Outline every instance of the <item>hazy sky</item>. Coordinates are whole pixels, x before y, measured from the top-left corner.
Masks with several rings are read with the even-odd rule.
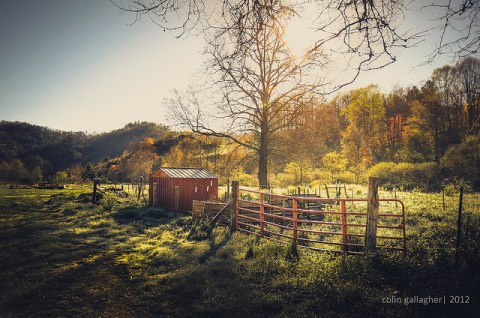
[[[186,39],[178,39],[163,30],[146,18],[130,26],[133,17],[120,11],[107,0],[3,0],[0,12],[0,120],[21,121],[63,130],[74,131],[102,132],[123,127],[126,123],[136,121],[151,121],[166,124],[165,111],[162,107],[162,99],[170,96],[173,89],[183,90],[194,81],[194,75],[201,70],[203,39],[192,36]],[[446,58],[438,61],[433,65],[414,68],[434,46],[436,40],[432,36],[415,48],[409,49],[399,55],[399,61],[383,70],[363,74],[350,89],[377,82],[385,92],[397,84],[403,86],[418,85],[429,77],[433,69],[449,62]],[[414,30],[423,27],[427,20],[422,12],[414,12],[405,23]],[[305,36],[295,34],[289,38],[300,43]]]

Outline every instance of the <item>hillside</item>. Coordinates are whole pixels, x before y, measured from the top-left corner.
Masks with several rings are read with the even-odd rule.
[[[97,135],[89,135],[82,132],[66,132],[21,122],[0,121],[0,162],[9,162],[15,159],[20,159],[28,166],[32,166],[42,162],[51,164],[53,170],[63,169],[73,164],[84,164],[88,162],[97,162],[107,157],[117,157],[133,142],[139,141],[146,137],[161,139],[169,131],[166,126],[145,122],[128,124],[123,128]]]

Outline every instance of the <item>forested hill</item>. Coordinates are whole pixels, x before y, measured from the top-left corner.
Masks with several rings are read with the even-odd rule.
[[[95,135],[90,135],[83,132],[69,132],[56,130],[21,122],[0,121],[0,162],[9,162],[15,159],[20,159],[28,166],[42,166],[46,164],[51,165],[52,170],[59,170],[76,163],[84,164],[88,162],[97,162],[107,157],[117,157],[133,142],[137,142],[148,136],[158,140],[167,134],[168,128],[164,126],[146,122],[128,124],[123,128],[106,133]]]

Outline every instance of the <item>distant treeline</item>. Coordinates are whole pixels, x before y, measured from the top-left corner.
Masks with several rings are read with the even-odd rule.
[[[56,178],[57,172],[62,171],[74,176],[75,181],[87,180],[95,174],[93,167],[99,162],[104,162],[119,156],[133,143],[140,142],[147,136],[157,139],[161,139],[170,132],[168,127],[146,122],[140,122],[128,124],[124,128],[101,134],[91,135],[81,132],[68,132],[56,130],[20,122],[0,121],[0,181],[30,183],[40,180],[50,180]]]
[[[332,182],[363,183],[370,174],[380,177],[385,185],[421,189],[436,188],[464,177],[475,190],[480,190],[480,59],[466,58],[454,65],[435,69],[431,77],[420,87],[398,87],[387,93],[381,92],[378,86],[373,85],[338,94],[326,102],[313,97],[307,106],[289,125],[275,133],[269,143],[270,159],[268,165],[270,187],[285,187],[291,185],[315,185]],[[136,181],[141,176],[147,176],[159,166],[200,167],[209,169],[219,176],[222,183],[235,179],[246,185],[257,186],[258,161],[255,153],[248,149],[229,142],[229,138],[218,138],[173,131],[164,126],[146,122],[129,124],[121,129],[98,135],[88,135],[82,132],[64,132],[23,123],[2,121],[0,125],[0,181],[29,183],[58,178],[58,172],[66,172],[68,182],[79,182],[88,180],[95,176],[114,182]],[[246,134],[234,137],[247,143],[256,136]]]

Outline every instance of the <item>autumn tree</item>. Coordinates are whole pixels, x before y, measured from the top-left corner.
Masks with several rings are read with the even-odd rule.
[[[362,163],[369,165],[384,159],[387,144],[385,139],[386,133],[386,114],[383,96],[376,85],[370,85],[370,86],[354,90],[351,94],[349,105],[342,111],[349,124],[343,134],[343,142],[344,152],[352,165],[358,165]]]
[[[132,181],[137,180],[141,177],[146,177],[155,169],[158,158],[155,151],[154,142],[152,138],[147,137],[140,142],[132,143],[129,148],[125,151],[120,160],[120,167],[114,166],[116,167],[111,166],[110,173],[111,176],[116,178],[116,174],[121,174],[121,180],[124,176],[128,180]]]
[[[66,171],[58,171],[55,175],[55,182],[59,185],[65,185],[68,179],[68,175]]]
[[[464,178],[467,180],[475,181],[476,192],[480,190],[480,138],[473,136],[468,136],[465,141],[458,145],[452,145],[446,152],[441,161],[442,166],[446,171],[447,176],[452,177],[456,176]]]
[[[20,183],[29,182],[30,177],[28,171],[25,167],[23,162],[19,159],[15,159],[10,162],[9,167],[8,178],[7,176],[8,181],[17,182],[22,182]]]
[[[36,166],[32,171],[32,181],[35,183],[41,183],[39,182],[43,181],[43,173],[40,167],[38,166]]]
[[[421,89],[421,96],[420,100],[416,101],[412,104],[412,116],[409,120],[409,125],[412,130],[417,130],[418,132],[426,142],[421,148],[431,148],[434,157],[428,160],[432,159],[438,164],[445,149],[445,131],[444,127],[445,109],[442,107],[439,92],[433,81],[429,80],[425,84]]]
[[[335,152],[328,152],[322,159],[322,167],[327,171],[328,171],[331,177],[330,181],[333,182],[337,181],[337,177],[339,173],[346,170],[346,161],[339,153]]]
[[[66,171],[68,174],[68,178],[70,183],[79,183],[83,182],[82,177],[84,173],[84,168],[79,164],[73,164],[68,167]]]
[[[458,87],[461,98],[465,107],[465,113],[467,121],[465,126],[467,135],[477,135],[480,131],[480,58],[468,57],[458,62],[455,67],[455,76],[458,81]],[[480,46],[480,39],[478,44]],[[476,4],[480,7],[480,5]]]
[[[465,129],[464,127],[465,117],[463,113],[463,106],[462,95],[460,94],[459,83],[456,73],[457,73],[456,68],[446,64],[445,66],[435,69],[430,79],[434,85],[438,99],[438,107],[442,110],[440,120],[446,144],[458,144],[463,138]],[[436,111],[436,115],[441,114]]]
[[[388,143],[388,149],[385,160],[390,161],[399,161],[401,156],[401,151],[404,145],[406,133],[406,128],[407,120],[411,114],[411,110],[407,94],[408,90],[400,87],[395,87],[389,94],[385,96],[385,104],[387,121],[387,131],[386,140]]]
[[[3,181],[8,181],[9,177],[9,165],[7,162],[3,161],[0,164],[0,180]]]
[[[177,137],[176,145],[169,147],[168,151],[163,154],[162,160],[163,164],[170,166],[185,167],[200,167],[211,170],[216,173],[220,156],[220,147],[222,143],[221,139],[216,137],[197,135],[192,135],[192,133],[183,135]]]

